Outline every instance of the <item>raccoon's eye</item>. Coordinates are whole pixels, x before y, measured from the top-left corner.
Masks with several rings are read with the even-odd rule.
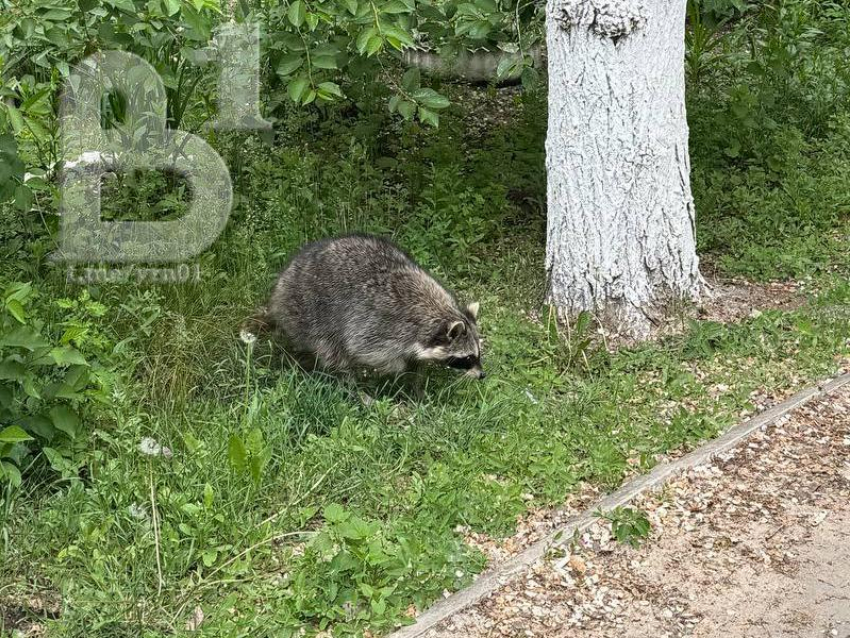
[[[473,368],[476,362],[474,356],[470,355],[463,357],[449,357],[446,361],[446,366],[457,369],[463,369],[467,370]]]

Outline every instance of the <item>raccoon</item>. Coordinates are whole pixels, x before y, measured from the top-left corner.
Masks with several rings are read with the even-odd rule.
[[[252,332],[259,326],[281,334],[289,348],[297,354],[309,356],[319,368],[331,371],[348,372],[365,369],[381,375],[397,375],[430,363],[466,371],[471,378],[483,379],[477,317],[480,304],[460,305],[456,298],[408,255],[388,240],[370,235],[356,234],[318,241],[303,247],[280,273],[267,304],[252,321]]]

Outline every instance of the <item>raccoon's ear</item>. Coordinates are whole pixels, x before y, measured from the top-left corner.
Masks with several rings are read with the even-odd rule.
[[[462,321],[454,321],[449,327],[447,333],[448,338],[452,340],[456,338],[465,333],[466,329],[465,323]]]
[[[480,307],[479,302],[475,302],[468,304],[467,309],[469,313],[473,319],[477,319],[478,314]]]

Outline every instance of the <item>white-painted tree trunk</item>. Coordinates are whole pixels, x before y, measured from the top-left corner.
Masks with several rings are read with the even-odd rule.
[[[694,209],[689,177],[688,134],[684,102],[684,37],[686,0],[550,0],[546,11],[549,78],[549,112],[547,146],[548,208],[547,268],[549,273],[549,300],[565,318],[584,310],[592,311],[609,328],[639,338],[648,335],[655,318],[671,299],[698,298],[703,286],[695,248]]]

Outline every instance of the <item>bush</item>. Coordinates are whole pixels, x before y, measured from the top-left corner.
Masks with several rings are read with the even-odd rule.
[[[30,283],[13,283],[4,286],[0,306],[0,479],[16,486],[22,482],[21,470],[34,463],[41,452],[51,467],[69,477],[76,475],[79,456],[86,446],[87,433],[82,426],[82,416],[87,405],[108,399],[111,375],[85,354],[102,352],[107,344],[93,325],[93,320],[103,316],[106,309],[83,294],[78,300],[60,300],[57,305],[68,313],[66,319],[57,325],[61,330],[59,338],[51,338],[47,323],[41,315],[45,309],[37,304],[37,294]]]

